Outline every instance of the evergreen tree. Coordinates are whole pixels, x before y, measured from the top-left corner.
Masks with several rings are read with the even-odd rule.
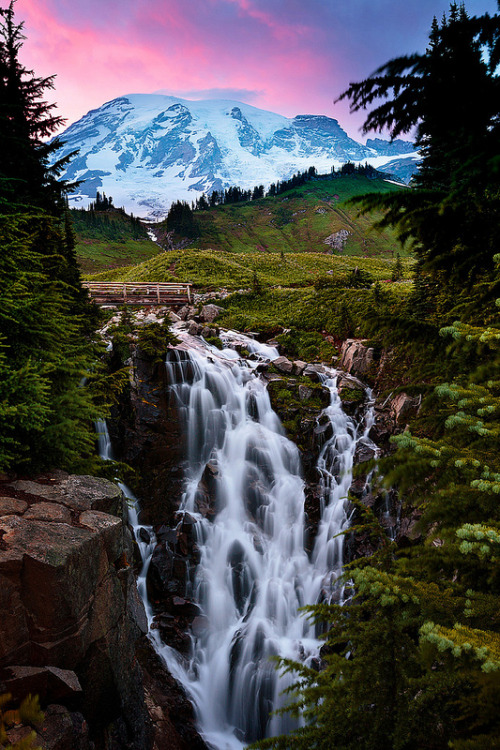
[[[14,0],[10,1],[8,9],[0,9],[0,138],[3,146],[0,152],[0,212],[9,212],[23,207],[40,208],[51,212],[64,209],[64,196],[71,188],[65,181],[58,180],[58,176],[72,155],[51,163],[60,145],[57,139],[50,142],[45,139],[63,124],[63,119],[53,113],[55,106],[43,100],[45,90],[53,88],[53,76],[45,78],[35,77],[33,72],[25,69],[19,61],[19,51],[24,40],[22,23],[17,25],[14,20]]]
[[[74,248],[74,238],[66,210],[65,195],[70,186],[56,180],[62,163],[48,164],[57,151],[58,143],[44,141],[62,121],[52,114],[53,106],[42,100],[44,90],[52,87],[52,78],[39,79],[20,65],[18,55],[23,39],[22,24],[15,24],[12,1],[7,9],[1,11],[0,40],[0,136],[2,140],[0,155],[0,274],[2,281],[0,294],[0,470],[23,468],[32,471],[53,466],[71,469],[81,468],[94,452],[92,420],[101,415],[93,403],[89,388],[79,386],[95,367],[95,355],[87,337],[95,322],[94,313],[80,284]]]
[[[422,262],[421,271],[433,274],[444,273],[444,282],[457,286],[472,285],[480,275],[493,270],[493,256],[498,246],[500,219],[500,174],[499,165],[500,119],[500,78],[497,74],[500,44],[500,15],[469,18],[464,8],[453,3],[449,14],[440,24],[434,19],[426,52],[393,59],[363,82],[352,84],[340,98],[350,97],[353,112],[382,101],[370,111],[364,125],[364,132],[389,128],[392,138],[416,128],[416,144],[422,156],[419,173],[414,181],[415,188],[384,196],[366,196],[357,202],[364,209],[383,208],[386,213],[381,225],[394,225],[403,241],[410,240]]]

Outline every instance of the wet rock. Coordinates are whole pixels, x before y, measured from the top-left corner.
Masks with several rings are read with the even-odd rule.
[[[349,490],[350,493],[359,499],[362,497],[365,492],[366,481],[364,477],[359,477],[354,480],[351,484]]]
[[[203,330],[203,326],[199,324],[194,321],[190,321],[189,325],[187,330],[190,335],[195,336],[201,335]]]
[[[376,457],[377,453],[375,446],[372,446],[362,442],[360,442],[356,447],[354,458],[354,463],[357,464],[363,463],[371,460]]]
[[[138,532],[138,536],[140,540],[146,544],[149,544],[151,541],[151,536],[147,529],[143,527],[141,527]]]
[[[215,512],[216,498],[218,475],[218,469],[215,464],[209,463],[206,466],[197,488],[195,499],[196,508],[204,517],[213,516]]]
[[[270,363],[280,372],[287,374],[291,374],[293,370],[293,364],[287,357],[281,356],[274,360]]]
[[[194,602],[190,600],[178,596],[174,596],[171,601],[171,610],[174,615],[180,615],[186,617],[197,617],[200,613],[200,609],[198,605]]]
[[[194,306],[186,305],[177,310],[177,314],[181,321],[186,321],[189,319],[193,318],[196,313],[196,309]]]
[[[144,677],[146,703],[153,722],[154,734],[153,750],[209,750],[196,730],[196,724],[193,707],[179,683],[165,670],[160,658],[154,651],[149,641],[145,640],[138,654]]]
[[[305,376],[310,378],[313,382],[321,382],[320,372],[324,369],[320,366],[308,364],[304,370],[302,374]]]
[[[192,632],[195,637],[199,637],[205,634],[206,631],[209,626],[209,621],[207,617],[200,615],[195,617],[191,625]]]
[[[157,545],[153,553],[148,570],[147,577],[148,590],[152,599],[159,599],[163,598],[168,589],[168,584],[171,580],[173,576],[174,562],[174,554],[167,544],[162,543]]]
[[[131,372],[131,387],[120,404],[113,412],[113,420],[108,424],[116,458],[125,462],[136,468],[141,478],[138,494],[141,508],[140,523],[155,526],[162,523],[173,525],[176,512],[181,502],[183,486],[184,433],[181,422],[177,401],[168,389],[168,372],[164,365],[143,359],[134,351]],[[167,356],[173,380],[191,381],[194,374],[192,364],[182,351],[172,350]]]
[[[165,543],[169,545],[174,549],[177,542],[177,531],[173,528],[169,527],[163,524],[156,529],[156,537],[158,542]]]
[[[314,428],[314,433],[320,445],[324,445],[333,435],[333,430],[332,425],[329,418],[325,414],[319,418]]]
[[[173,615],[163,614],[156,617],[152,627],[159,630],[162,641],[182,654],[189,654],[191,643],[190,637],[186,631],[188,624],[184,619],[178,620]]]

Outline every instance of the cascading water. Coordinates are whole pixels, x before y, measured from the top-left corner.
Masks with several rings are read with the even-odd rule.
[[[192,516],[201,558],[192,578],[192,591],[186,592],[198,603],[207,623],[193,638],[192,657],[188,664],[177,659],[172,665],[172,650],[165,656],[195,703],[202,735],[216,749],[241,748],[242,744],[267,735],[287,733],[294,725],[288,716],[269,717],[269,713],[284,704],[282,693],[293,677],[279,675],[270,657],[278,656],[309,662],[318,656],[320,645],[313,626],[298,611],[306,604],[342,599],[342,591],[336,583],[342,568],[343,531],[348,523],[346,496],[352,479],[352,468],[357,439],[355,423],[342,411],[333,370],[323,377],[323,384],[331,393],[331,403],[323,413],[331,424],[332,437],[323,444],[318,465],[322,480],[322,514],[312,554],[305,551],[304,487],[298,449],[285,435],[277,415],[273,412],[265,385],[255,372],[256,363],[237,359],[233,350],[218,351],[198,345],[194,350],[186,346],[168,353],[167,366],[172,390],[184,415],[187,439],[185,490],[181,511]],[[198,512],[199,487],[208,463],[216,478],[215,515],[211,521]],[[268,358],[278,356],[276,351],[259,350],[259,344],[240,335],[246,347]],[[360,439],[367,440],[368,425]]]
[[[153,611],[147,595],[147,587],[146,582],[147,574],[156,542],[155,536],[152,527],[139,524],[139,511],[137,499],[126,484],[117,480],[119,486],[128,502],[128,520],[132,528],[136,542],[138,546],[142,563],[137,579],[137,588],[144,605],[149,630],[153,621]],[[112,461],[113,457],[112,446],[106,420],[96,420],[95,427],[97,438],[99,455],[102,459]]]
[[[347,493],[352,479],[352,467],[357,443],[370,442],[367,436],[372,423],[369,411],[363,432],[358,436],[355,424],[342,410],[334,370],[321,375],[324,387],[330,391],[330,404],[319,417],[330,424],[330,436],[323,443],[318,462],[321,485],[321,517],[312,552],[306,552],[303,482],[298,449],[285,436],[281,423],[272,409],[266,387],[256,371],[258,362],[241,359],[233,349],[218,350],[178,331],[185,343],[169,352],[166,365],[171,385],[185,422],[187,451],[184,494],[180,515],[192,517],[201,560],[192,574],[187,594],[198,603],[207,624],[192,635],[192,655],[187,661],[161,641],[158,629],[152,629],[153,611],[147,597],[146,576],[156,542],[153,529],[139,524],[137,503],[127,486],[120,484],[129,502],[129,518],[143,559],[137,587],[145,606],[152,643],[195,704],[201,735],[214,750],[239,750],[255,738],[288,732],[297,724],[287,716],[269,717],[270,712],[284,704],[282,692],[294,678],[279,675],[270,657],[279,656],[310,663],[318,657],[320,646],[314,627],[299,611],[301,607],[323,601],[343,601],[343,588],[336,583],[342,570],[343,540],[341,533],[348,525]],[[216,478],[215,514],[211,521],[199,512],[200,484],[208,464]],[[255,358],[274,359],[279,352],[234,332],[224,338],[245,347]],[[112,459],[111,446],[105,421],[96,424],[101,457]]]

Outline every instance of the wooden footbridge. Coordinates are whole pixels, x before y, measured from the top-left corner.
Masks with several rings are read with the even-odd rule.
[[[176,307],[180,305],[192,303],[192,284],[153,283],[91,282],[83,282],[82,287],[87,288],[92,299],[99,305],[111,304],[116,305],[126,305],[147,306],[162,305]]]

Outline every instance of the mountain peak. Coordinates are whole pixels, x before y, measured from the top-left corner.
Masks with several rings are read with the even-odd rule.
[[[368,161],[377,167],[390,158],[394,166],[399,155],[409,158],[408,143],[401,141],[393,144],[375,139],[366,147],[351,139],[336,120],[325,115],[304,114],[289,118],[240,102],[225,100],[208,100],[192,101],[162,94],[129,94],[112,100],[89,112],[60,135],[64,145],[59,155],[63,156],[78,148],[79,152],[61,176],[70,180],[84,180],[77,195],[69,197],[72,206],[85,206],[94,199],[97,190],[112,195],[115,203],[140,216],[163,216],[172,201],[180,199],[191,201],[201,193],[236,185],[246,189],[288,178],[294,173],[315,166],[320,173],[349,161]]]

